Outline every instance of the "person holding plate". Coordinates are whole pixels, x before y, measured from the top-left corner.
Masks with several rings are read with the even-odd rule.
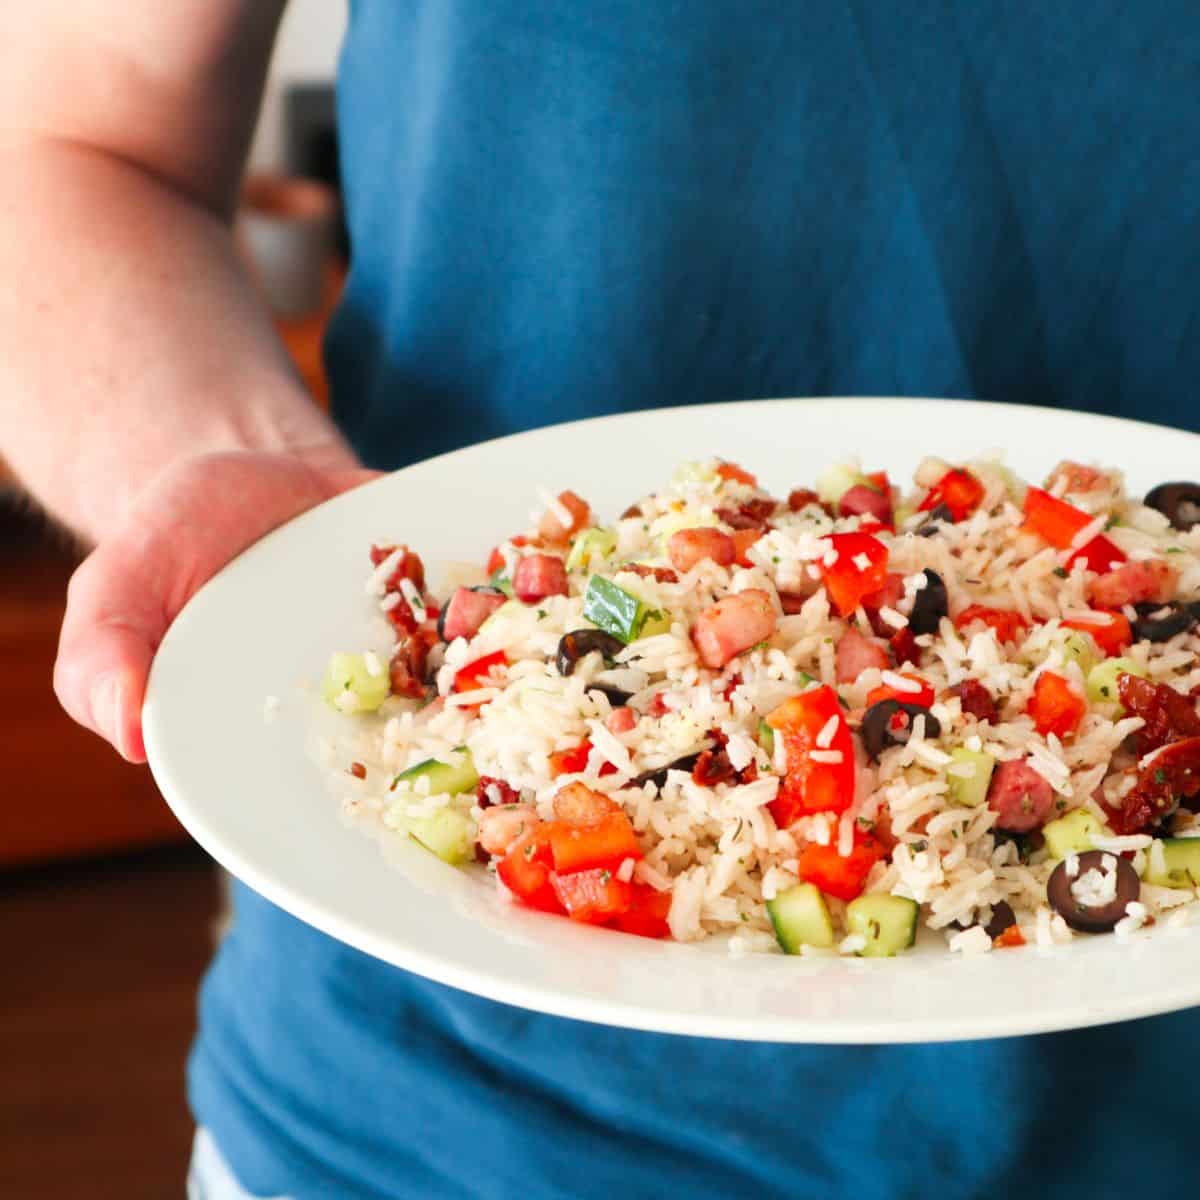
[[[282,0],[46,0],[1,14],[0,407],[3,450],[37,499],[95,547],[72,581],[55,682],[66,710],[134,762],[145,759],[139,713],[150,661],[171,619],[205,580],[264,532],[381,470],[535,424],[653,406],[770,395],[975,395],[1198,425],[1189,392],[1200,371],[1195,211],[1200,52],[1194,9],[1182,3],[1089,6],[726,2],[357,0],[343,53],[338,105],[353,265],[327,347],[335,424],[310,404],[236,258],[229,225]],[[330,940],[238,885],[233,923],[205,983],[188,1087],[198,1125],[193,1197],[917,1197],[1097,1196],[1173,1188],[1196,1174],[1180,1098],[1200,1069],[1196,1013],[1046,1037],[950,1045],[828,1047],[735,1043],[635,1033],[538,1015],[434,985]]]

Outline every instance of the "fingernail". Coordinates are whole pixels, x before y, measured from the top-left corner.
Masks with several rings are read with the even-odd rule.
[[[109,741],[115,741],[119,708],[119,679],[111,675],[100,680],[94,687],[91,694],[91,702],[92,718],[98,732]]]

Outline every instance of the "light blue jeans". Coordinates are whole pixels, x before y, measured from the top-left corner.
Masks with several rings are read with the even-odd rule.
[[[195,1136],[187,1180],[187,1200],[287,1200],[287,1196],[257,1197],[246,1191],[240,1184],[210,1133],[203,1127],[199,1127]]]

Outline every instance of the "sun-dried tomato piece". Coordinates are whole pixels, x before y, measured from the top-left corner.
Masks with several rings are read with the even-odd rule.
[[[714,786],[718,783],[726,781],[734,777],[735,771],[724,749],[702,751],[692,771],[694,782],[702,786]]]
[[[777,507],[776,501],[769,498],[752,498],[735,506],[718,508],[715,516],[736,530],[764,529],[767,525],[768,519],[773,515]]]
[[[667,567],[652,566],[638,563],[627,563],[621,565],[620,570],[624,572],[630,572],[643,578],[652,577],[658,582],[672,584],[678,582],[678,575],[676,571]]]
[[[422,698],[425,694],[424,678],[429,650],[427,642],[419,636],[400,638],[389,664],[391,694],[412,698]]]
[[[963,712],[973,716],[978,720],[995,723],[998,714],[995,702],[985,686],[973,679],[966,679],[952,689],[959,697]]]
[[[1174,811],[1181,799],[1189,799],[1200,793],[1200,737],[1189,737],[1167,744],[1139,765],[1137,783],[1120,801],[1118,807],[1110,808],[1112,828],[1119,834],[1129,834],[1143,831]]]
[[[495,777],[480,776],[476,791],[476,803],[481,809],[485,809],[495,804],[502,805],[517,803],[520,799],[519,791],[503,780]],[[493,794],[498,798],[493,800]]]
[[[1129,714],[1143,719],[1146,725],[1135,735],[1139,752],[1143,754],[1178,739],[1200,737],[1200,715],[1196,710],[1194,701],[1165,684],[1157,684],[1130,674],[1121,674],[1117,678],[1118,693],[1121,703]]]

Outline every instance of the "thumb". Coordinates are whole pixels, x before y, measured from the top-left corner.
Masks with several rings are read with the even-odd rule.
[[[124,571],[120,557],[102,545],[76,570],[68,590],[68,602],[54,670],[54,689],[67,714],[111,743],[130,762],[144,762],[146,755],[141,730],[140,716],[151,658],[168,624],[165,612],[151,603],[149,591],[138,595],[142,571]]]

